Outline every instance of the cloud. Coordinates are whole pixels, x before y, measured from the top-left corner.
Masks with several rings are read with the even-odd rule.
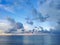
[[[33,25],[33,21],[28,17],[29,18],[25,18],[27,24]]]
[[[33,29],[34,27],[26,23],[25,22],[24,27],[25,31],[28,31]]]
[[[9,17],[9,18],[4,19],[6,20],[0,20],[0,31],[3,30],[3,33],[19,33],[17,31],[19,30],[17,29],[23,30],[24,28],[23,24],[19,22],[15,22],[15,20]]]
[[[60,10],[60,0],[53,0],[51,1],[49,6],[58,10]]]
[[[55,30],[56,30],[60,31],[60,20],[57,21],[57,26],[55,26]]]
[[[33,25],[33,21],[27,21],[28,24]]]
[[[54,27],[56,28],[52,31],[55,33],[60,34],[60,21],[58,21],[57,24],[58,25]]]
[[[19,22],[17,22],[16,25],[17,29],[21,29],[24,28],[23,24]]]
[[[7,31],[12,28],[14,27],[9,24],[11,23],[6,20],[1,20],[0,23],[0,30],[3,30],[3,32]]]
[[[38,1],[40,5],[44,4],[47,0],[40,0]]]
[[[15,20],[12,18],[8,17],[5,19],[12,23],[15,23]]]
[[[49,15],[41,15],[43,14],[39,12],[35,9],[33,9],[32,14],[33,12],[32,16],[33,14],[33,19],[36,20],[40,20],[38,21],[45,22],[49,17]]]
[[[51,0],[49,1],[47,0],[47,2],[43,4],[42,6],[40,6],[40,8],[39,8],[40,10],[39,10],[43,14],[45,15],[47,13],[50,16],[50,18],[48,18],[49,21],[57,21],[58,19],[60,19],[59,17],[60,17],[59,13],[60,14],[60,11],[54,7],[57,7],[57,6],[59,3],[57,4],[57,2],[60,1],[58,0],[56,1],[56,0]],[[54,5],[50,7],[50,5]],[[51,3],[53,1],[53,3]],[[57,5],[56,4],[57,4]]]
[[[34,7],[34,3],[33,5],[32,1],[26,0],[24,0],[20,3],[24,5],[25,8],[26,6],[25,10],[26,8],[29,9],[27,8],[31,9],[30,12],[32,12],[33,17],[32,15],[33,19],[31,20],[38,20],[42,22],[44,22],[50,17],[48,15],[44,14],[44,15],[35,8],[35,7],[39,1],[39,3],[43,3],[47,1],[45,0],[38,0],[36,1],[36,5]],[[32,21],[26,21],[29,23],[33,24]],[[23,2],[24,2],[24,3],[23,4]],[[29,6],[28,7],[28,5],[29,5]],[[38,7],[37,6],[37,8],[38,8]],[[31,18],[31,17],[30,16],[30,18]]]
[[[55,32],[55,33],[60,33],[60,20],[57,19],[60,19],[60,0],[47,0],[44,4],[39,6],[39,11],[42,13],[42,15],[48,14],[50,17],[47,20],[49,22],[49,25],[51,26],[50,29],[52,29],[54,33]],[[49,29],[49,26],[47,25]],[[45,28],[47,28],[45,27]],[[58,22],[57,22],[58,21]],[[47,23],[46,23],[47,24]]]
[[[44,30],[45,29],[41,26],[37,26],[37,28],[35,25],[34,29],[38,31],[40,30]]]
[[[44,30],[43,27],[39,26],[40,29],[43,30]]]
[[[60,24],[60,21],[57,23]]]

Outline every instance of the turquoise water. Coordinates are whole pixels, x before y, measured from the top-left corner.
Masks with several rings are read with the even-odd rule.
[[[0,36],[0,45],[60,45],[60,35],[34,35],[32,36]]]

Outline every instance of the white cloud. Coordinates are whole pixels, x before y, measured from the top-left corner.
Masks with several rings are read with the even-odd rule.
[[[19,22],[15,22],[15,20],[9,17],[7,18],[2,20],[1,18],[0,21],[0,34],[1,32],[4,33],[20,33],[23,29],[24,31],[24,27],[23,24]]]
[[[0,20],[0,30],[3,30],[3,34],[5,31],[9,31],[9,29],[13,28],[11,27],[14,27],[9,24],[11,23],[6,20]]]
[[[60,3],[60,0],[48,0],[44,3],[42,4],[44,5],[39,5],[38,11],[41,13],[43,14],[41,15],[45,15],[48,14],[49,16],[49,18],[45,21],[49,22],[49,26],[50,24],[49,28],[53,28],[51,27],[56,28],[58,27],[54,27],[58,25],[57,24],[56,22],[60,19],[60,5],[59,7]],[[43,22],[46,24],[48,23]],[[47,26],[48,26],[48,25],[47,24]],[[60,26],[59,25],[59,27],[60,27]]]
[[[41,7],[40,5],[40,10],[39,10],[43,15],[47,14],[51,17],[47,20],[54,21],[58,21],[56,20],[60,19],[60,10],[55,9],[55,7],[58,7],[54,4],[57,3],[55,0],[54,1],[55,2],[51,4],[53,5],[54,6],[50,7],[50,3],[52,2],[52,0],[50,0],[50,2],[49,1],[49,0],[46,2],[47,3],[44,3]],[[49,2],[48,4],[47,2],[48,2]],[[58,0],[58,1],[59,1],[60,0]],[[53,7],[54,7],[54,8],[53,9]]]
[[[33,26],[30,25],[25,23],[24,26],[25,31],[28,31],[33,29]]]

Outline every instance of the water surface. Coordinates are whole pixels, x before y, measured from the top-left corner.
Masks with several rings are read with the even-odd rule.
[[[0,45],[60,45],[60,35],[35,35],[25,36],[27,35],[23,36],[19,36],[15,35],[16,36],[0,36]]]

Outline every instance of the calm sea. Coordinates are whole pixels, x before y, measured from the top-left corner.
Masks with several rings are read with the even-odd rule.
[[[0,45],[60,45],[60,35],[34,35],[32,36],[0,36]]]

